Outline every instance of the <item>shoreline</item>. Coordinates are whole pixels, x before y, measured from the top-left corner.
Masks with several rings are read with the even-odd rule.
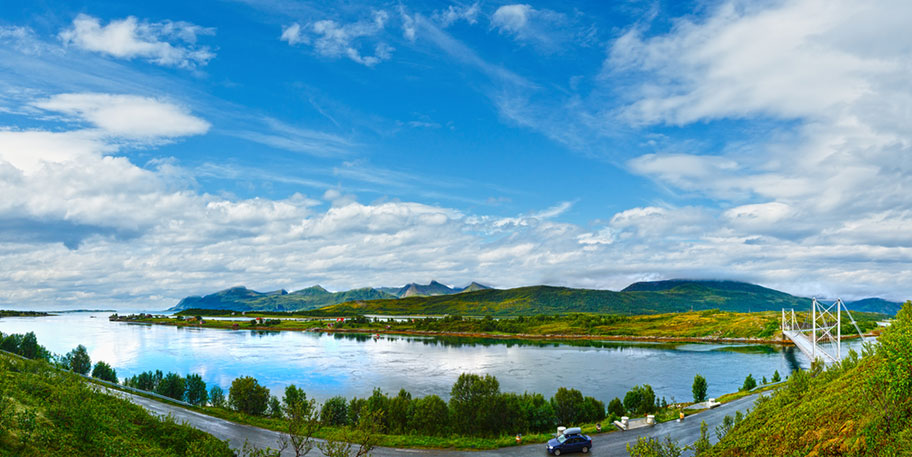
[[[425,330],[353,328],[344,328],[340,329],[319,327],[303,328],[277,328],[270,326],[247,326],[236,329],[227,325],[195,325],[178,322],[159,322],[143,320],[113,320],[117,322],[138,323],[152,325],[165,325],[178,327],[209,328],[225,330],[288,331],[296,331],[322,333],[343,333],[372,335],[376,334],[414,336],[478,338],[554,341],[616,341],[666,343],[708,343],[795,346],[792,341],[785,339],[761,338],[742,338],[703,336],[669,336],[609,335],[561,334],[501,334],[477,332],[456,332]],[[857,339],[858,335],[843,335],[843,339]],[[864,337],[875,337],[875,333],[867,333]],[[233,321],[219,321],[228,323]]]

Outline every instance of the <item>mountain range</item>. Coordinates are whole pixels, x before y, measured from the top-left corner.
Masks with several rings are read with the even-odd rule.
[[[532,286],[509,289],[493,289],[474,282],[463,288],[452,288],[434,280],[426,285],[413,283],[397,288],[364,288],[332,293],[317,285],[290,293],[286,291],[258,292],[242,287],[235,287],[204,296],[186,297],[168,312],[191,309],[216,309],[236,311],[310,311],[315,314],[338,315],[367,314],[446,314],[506,316],[582,312],[595,312],[633,315],[711,309],[742,312],[759,311],[777,311],[783,308],[794,308],[799,311],[810,308],[810,299],[749,283],[733,281],[675,279],[634,283],[620,291],[583,289],[547,286]],[[849,309],[895,315],[902,304],[878,298],[845,302]]]
[[[363,288],[337,292],[331,292],[318,285],[288,293],[285,289],[268,292],[258,292],[242,286],[234,287],[204,296],[192,296],[184,298],[174,307],[167,311],[179,311],[189,309],[217,309],[235,311],[295,311],[310,310],[341,303],[353,301],[395,299],[407,297],[446,295],[489,289],[489,287],[473,282],[462,288],[452,288],[432,279],[428,285],[413,283],[400,287]]]

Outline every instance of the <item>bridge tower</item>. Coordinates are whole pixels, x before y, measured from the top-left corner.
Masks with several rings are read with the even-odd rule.
[[[790,316],[783,307],[781,328],[784,336],[792,340],[799,349],[812,361],[821,360],[825,363],[837,362],[842,358],[841,343],[841,324],[843,311],[847,314],[859,335],[864,341],[864,337],[851,314],[841,299],[829,304],[822,303],[815,297],[812,302],[810,313],[810,322],[806,321],[802,324],[798,324],[794,309],[790,309]]]

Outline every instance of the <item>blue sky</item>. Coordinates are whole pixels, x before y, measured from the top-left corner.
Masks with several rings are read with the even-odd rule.
[[[243,283],[258,290],[304,287],[318,283],[335,290],[437,279],[457,286],[475,280],[501,288],[542,283],[579,287],[620,288],[635,280],[681,277],[741,279],[807,295],[908,297],[912,249],[904,229],[912,203],[901,184],[909,181],[909,90],[903,82],[910,62],[900,21],[903,2],[875,2],[862,6],[847,2],[461,2],[320,3],[252,0],[211,2],[5,2],[0,8],[0,189],[8,197],[0,207],[0,303],[37,307],[72,306],[82,302],[155,308],[187,296]]]

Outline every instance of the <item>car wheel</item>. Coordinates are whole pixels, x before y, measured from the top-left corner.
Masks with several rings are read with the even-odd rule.
[[[588,447],[583,447],[582,449],[582,453],[588,453],[589,449]]]
[[[560,449],[555,449],[553,455],[559,456],[560,454],[561,456],[561,452]]]

